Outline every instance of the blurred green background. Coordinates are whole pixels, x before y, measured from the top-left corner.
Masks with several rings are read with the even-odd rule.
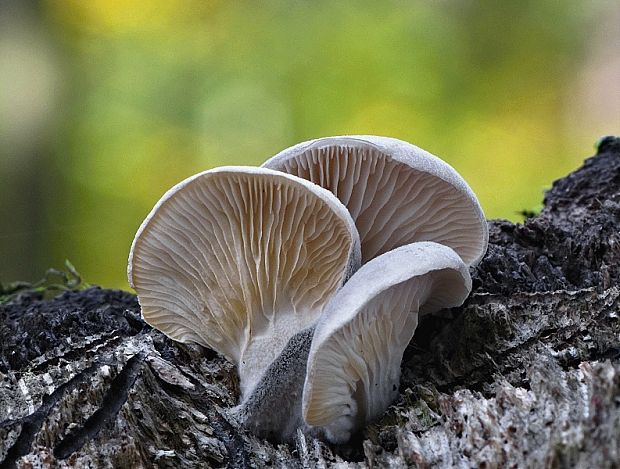
[[[620,2],[603,0],[399,1],[323,1],[86,0],[13,1],[0,2],[0,281],[38,279],[48,266],[60,267],[68,257],[89,282],[127,289],[125,270],[129,247],[137,227],[159,197],[176,182],[203,169],[226,164],[256,165],[287,146],[314,137],[353,133],[388,135],[407,140],[444,158],[464,176],[481,200],[487,216],[521,220],[518,211],[538,206],[545,186],[580,165],[599,136],[620,131]]]

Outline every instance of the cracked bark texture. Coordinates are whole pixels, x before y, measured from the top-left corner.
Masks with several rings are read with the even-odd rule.
[[[569,176],[555,182],[545,196],[543,212],[519,225],[500,220],[490,221],[490,245],[486,257],[474,271],[474,291],[464,306],[422,323],[405,355],[399,398],[386,414],[346,445],[332,447],[298,432],[294,442],[276,446],[240,430],[228,413],[239,395],[235,368],[210,350],[175,343],[142,323],[134,295],[95,287],[79,292],[68,292],[48,301],[26,292],[0,308],[0,467],[359,467],[620,467],[620,138],[606,138],[599,146],[598,154]]]

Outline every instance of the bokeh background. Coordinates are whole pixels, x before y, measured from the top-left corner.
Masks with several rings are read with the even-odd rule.
[[[221,164],[258,164],[287,146],[314,137],[353,133],[388,135],[407,140],[444,158],[460,172],[478,194],[488,218],[522,219],[518,212],[539,206],[545,186],[580,165],[599,136],[620,132],[620,3],[616,0],[558,0],[312,1],[96,0],[0,1],[0,281],[35,280],[49,267],[60,267],[68,257],[88,282],[128,289],[125,273],[127,254],[135,231],[152,206],[167,189],[189,175]]]

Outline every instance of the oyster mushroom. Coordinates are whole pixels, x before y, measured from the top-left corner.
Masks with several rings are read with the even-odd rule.
[[[468,265],[475,265],[481,260],[486,250],[488,239],[488,229],[483,212],[474,193],[465,181],[450,165],[418,147],[394,138],[371,136],[343,136],[322,138],[298,144],[281,152],[264,163],[265,167],[302,177],[330,190],[346,205],[354,219],[360,235],[363,262],[403,245],[420,241],[433,241],[452,247]]]
[[[375,258],[360,268],[331,300],[316,326],[309,354],[302,403],[303,418],[308,425],[321,428],[328,440],[335,443],[345,443],[354,431],[381,415],[398,395],[402,356],[417,327],[418,316],[462,304],[471,290],[471,280],[468,269],[460,257],[449,247],[431,242],[418,242],[401,247]]]
[[[267,367],[279,355],[291,336],[315,323],[328,301],[359,265],[360,251],[358,234],[347,210],[329,191],[300,178],[264,168],[222,167],[197,174],[176,185],[161,198],[139,228],[132,245],[128,265],[129,284],[136,290],[145,321],[173,339],[182,342],[193,342],[216,350],[238,366],[243,397],[248,395]]]

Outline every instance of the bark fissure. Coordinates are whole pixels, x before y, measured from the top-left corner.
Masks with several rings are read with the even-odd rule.
[[[51,394],[45,396],[41,405],[34,413],[20,419],[21,431],[16,441],[8,450],[3,461],[0,465],[0,469],[11,468],[15,467],[17,459],[26,454],[31,450],[31,446],[42,426],[44,421],[48,416],[54,407],[63,397],[67,393],[86,381],[96,370],[98,366],[94,365],[77,374],[67,382],[61,385]]]
[[[54,449],[54,455],[60,459],[64,459],[74,452],[79,450],[87,441],[95,437],[103,427],[116,417],[122,406],[127,400],[128,394],[136,379],[140,371],[144,358],[142,354],[138,353],[128,360],[124,367],[114,379],[104,397],[101,405],[86,421],[83,426],[76,430],[70,432]]]

